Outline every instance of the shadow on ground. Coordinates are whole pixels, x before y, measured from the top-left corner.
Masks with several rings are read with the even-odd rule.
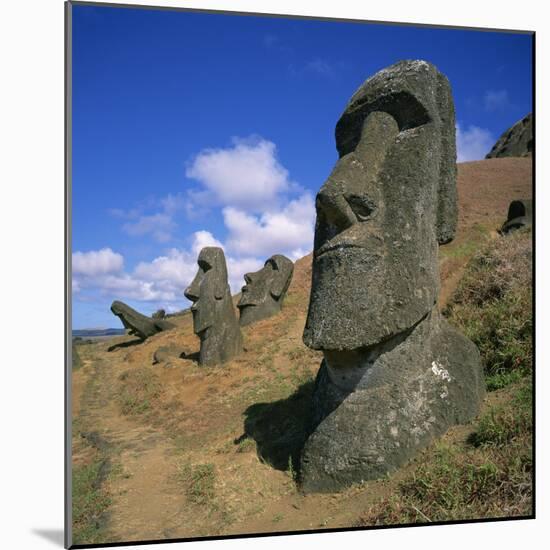
[[[113,345],[108,348],[108,352],[111,352],[116,350],[120,348],[125,348],[134,346],[143,343],[143,340],[138,338],[133,340],[121,342]]]
[[[249,436],[256,442],[258,455],[260,459],[274,468],[283,471],[288,470],[291,464],[295,472],[298,472],[300,454],[307,438],[307,428],[311,414],[311,400],[314,384],[311,380],[300,386],[294,393],[287,398],[270,403],[258,403],[250,406],[245,410],[244,433],[233,442],[237,445]]]
[[[199,363],[200,350],[195,352],[187,354],[186,353],[182,353],[181,358],[184,359],[192,361],[196,363]]]

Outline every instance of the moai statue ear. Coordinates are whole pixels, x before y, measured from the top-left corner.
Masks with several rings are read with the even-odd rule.
[[[292,261],[282,255],[274,255],[267,261],[271,261],[274,267],[275,273],[274,281],[270,290],[271,295],[276,299],[278,299],[286,293],[291,281],[294,267]]]
[[[441,149],[437,198],[436,234],[439,244],[444,244],[449,242],[454,238],[457,224],[457,199],[456,176],[457,172],[456,163],[456,137],[455,114],[450,85],[447,79],[443,74],[439,73],[438,78],[437,105],[439,114],[441,118]]]

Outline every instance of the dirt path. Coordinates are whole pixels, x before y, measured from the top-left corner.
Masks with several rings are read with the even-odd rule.
[[[103,353],[89,346],[85,366],[89,370],[88,377],[81,395],[80,412],[81,431],[96,444],[100,442],[103,451],[109,453],[112,470],[116,470],[116,465],[123,465],[121,471],[111,475],[107,481],[112,499],[108,517],[117,519],[106,524],[109,542],[170,538],[175,527],[182,525],[184,499],[175,480],[177,465],[173,443],[160,432],[144,426],[120,413],[119,406],[115,399],[116,373]]]

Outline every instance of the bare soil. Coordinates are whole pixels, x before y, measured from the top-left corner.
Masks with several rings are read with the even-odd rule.
[[[114,474],[103,481],[112,501],[106,523],[105,542],[114,542],[343,527],[355,526],[360,512],[390,493],[414,465],[414,461],[385,481],[368,482],[338,494],[301,495],[292,477],[309,409],[309,397],[322,354],[306,349],[301,340],[307,310],[311,272],[311,254],[298,261],[282,313],[243,329],[245,353],[221,367],[203,368],[196,363],[199,347],[189,313],[171,319],[178,325],[175,330],[159,334],[142,343],[127,335],[78,347],[83,366],[73,372],[73,464],[78,465],[90,460],[90,446],[83,434],[95,433],[109,454]],[[445,304],[456,285],[468,260],[485,240],[493,237],[505,218],[510,200],[531,197],[531,158],[500,158],[458,165],[459,223],[456,241],[441,248],[441,302]],[[185,357],[152,366],[152,355],[159,346],[174,343],[185,350]],[[186,468],[192,470],[208,465],[213,494],[181,474]],[[468,426],[456,426],[443,437],[453,441],[464,441],[472,429]],[[498,394],[491,394],[490,400],[498,399]]]

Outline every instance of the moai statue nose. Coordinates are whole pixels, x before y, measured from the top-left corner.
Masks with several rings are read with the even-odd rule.
[[[316,200],[317,216],[323,216],[326,222],[332,225],[336,229],[341,231],[349,227],[356,221],[352,210],[344,195],[344,189],[340,186],[338,181],[331,180],[329,179],[318,194]]]

